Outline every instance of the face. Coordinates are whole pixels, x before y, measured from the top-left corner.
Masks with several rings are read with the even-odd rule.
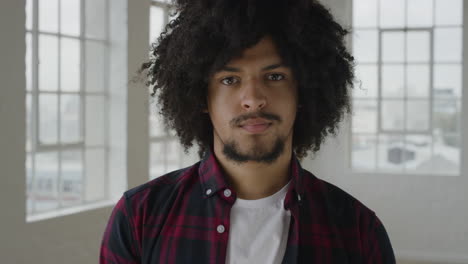
[[[214,129],[214,148],[222,151],[226,158],[239,163],[251,161],[269,163],[273,162],[284,153],[285,148],[292,148],[293,126],[296,115],[297,103],[297,87],[291,69],[284,64],[271,38],[265,36],[254,46],[244,51],[241,57],[228,62],[222,69],[210,77],[207,100],[208,110]]]

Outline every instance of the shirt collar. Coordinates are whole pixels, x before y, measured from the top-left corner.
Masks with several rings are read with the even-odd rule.
[[[206,198],[211,197],[220,191],[224,190],[229,187],[226,176],[224,174],[221,167],[212,151],[211,151],[206,154],[204,159],[201,162],[198,171],[203,192]],[[302,182],[304,173],[299,161],[295,155],[293,154],[290,165],[291,183],[289,187],[285,198],[284,205],[285,209],[289,209],[293,202],[301,202],[303,196],[304,188]]]

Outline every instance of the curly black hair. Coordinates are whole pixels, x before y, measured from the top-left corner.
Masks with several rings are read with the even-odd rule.
[[[142,64],[140,72],[146,72],[147,83],[152,89],[152,97],[156,95],[165,126],[175,131],[186,151],[193,146],[194,140],[198,144],[200,158],[213,146],[213,127],[208,114],[203,111],[207,104],[207,90],[209,78],[231,60],[240,57],[244,50],[255,45],[262,37],[271,36],[284,63],[291,68],[298,85],[299,103],[301,107],[294,122],[293,151],[299,159],[306,157],[309,150],[317,152],[328,134],[336,135],[339,123],[346,113],[351,113],[350,93],[347,88],[353,86],[354,72],[354,59],[346,50],[344,39],[349,32],[336,22],[330,12],[316,0],[177,0],[173,2],[177,17],[169,22],[152,47],[149,61]]]

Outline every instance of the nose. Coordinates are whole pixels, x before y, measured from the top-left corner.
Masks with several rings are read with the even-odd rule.
[[[249,111],[257,111],[267,106],[267,99],[261,82],[255,79],[253,79],[246,82],[242,90],[241,101],[242,108]]]

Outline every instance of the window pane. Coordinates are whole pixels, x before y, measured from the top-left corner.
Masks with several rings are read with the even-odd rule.
[[[405,59],[404,54],[404,45],[405,37],[403,32],[382,32],[382,60],[385,64],[385,62],[404,62]]]
[[[26,158],[26,197],[27,201],[26,206],[26,213],[29,214],[34,210],[34,200],[35,192],[33,182],[33,176],[32,155],[27,153]]]
[[[82,156],[82,150],[75,150],[73,151],[66,151],[62,152],[62,164],[61,187],[61,197],[63,206],[68,206],[78,204],[81,202],[82,194],[83,167]]]
[[[430,89],[430,70],[429,65],[408,65],[406,71],[407,69],[406,79],[407,77],[407,93],[408,97],[428,98]]]
[[[433,172],[444,174],[460,174],[460,150],[461,142],[460,137],[453,136],[437,135],[434,141],[434,156],[432,162],[433,168]]]
[[[411,31],[407,33],[407,62],[429,62],[430,58],[430,36],[429,32],[425,31]]]
[[[377,102],[373,100],[353,100],[353,117],[352,121],[353,127],[353,133],[377,133]]]
[[[404,27],[405,23],[405,16],[404,18],[405,10],[405,0],[380,0],[380,26],[384,28],[389,28]]]
[[[427,27],[432,26],[433,20],[432,22],[433,14],[433,0],[407,0],[407,6],[408,10],[407,17],[407,25],[410,27]]]
[[[357,169],[375,169],[376,165],[376,135],[371,135],[353,134],[352,151],[352,168]]]
[[[32,30],[33,24],[33,0],[26,0],[25,10],[26,14],[26,23],[25,23],[27,31],[28,30]]]
[[[60,6],[61,8],[61,33],[69,35],[79,36],[80,32],[80,0],[61,0]]]
[[[460,126],[461,104],[459,101],[449,100],[434,100],[433,105],[433,127],[435,135],[457,135],[460,131]]]
[[[105,138],[105,128],[107,125],[105,115],[106,102],[104,96],[87,96],[85,104],[86,104],[85,115],[85,132],[86,138],[85,138],[87,146],[103,146]]]
[[[105,89],[105,78],[106,74],[105,71],[105,60],[106,48],[104,44],[99,42],[93,41],[86,41],[85,53],[86,53],[85,59],[86,61],[85,73],[86,83],[85,87],[86,91],[93,92],[103,92]]]
[[[37,212],[42,212],[58,208],[58,188],[57,184],[58,180],[58,152],[48,152],[46,153],[37,153],[35,160],[35,181],[36,195],[34,196],[35,202],[35,208]]]
[[[427,131],[429,128],[429,102],[425,100],[408,100],[406,107],[406,119],[407,125],[406,123],[407,130],[412,131]]]
[[[353,27],[377,27],[377,1],[373,0],[354,0],[353,3],[353,17]]]
[[[150,13],[150,43],[155,42],[159,36],[163,29],[164,25],[164,19],[165,13],[163,8],[156,6],[151,6]]]
[[[167,147],[166,168],[166,172],[170,172],[181,168],[181,154],[182,148],[177,139],[173,139],[166,141]]]
[[[78,40],[67,38],[61,38],[61,70],[60,68],[61,76],[61,91],[80,91],[80,44]]]
[[[39,37],[39,89],[43,91],[57,91],[58,89],[58,38],[54,36],[42,35],[42,33]]]
[[[461,62],[462,58],[462,32],[461,28],[437,28],[433,31],[435,32],[434,47],[434,58],[435,62]]]
[[[181,146],[181,151],[180,149],[182,159],[181,162],[181,166],[178,167],[185,167],[190,166],[199,161],[200,159],[197,152],[198,152],[198,147],[194,146],[195,147],[190,148],[187,153],[185,153]]]
[[[403,130],[405,124],[404,123],[405,118],[404,115],[404,101],[396,101],[382,100],[381,105],[381,114],[382,130],[393,131]]]
[[[462,84],[462,65],[439,64],[435,64],[434,67],[434,98],[461,98]]]
[[[106,18],[107,14],[106,9],[106,0],[85,0],[85,10],[86,8],[85,17],[85,36],[89,37],[101,39],[105,39],[106,35]]]
[[[353,92],[353,98],[377,98],[378,81],[377,66],[375,65],[357,65],[355,69],[356,81],[354,85]]]
[[[39,17],[39,30],[42,31],[54,33],[58,33],[58,0],[39,0],[38,2],[39,12],[38,11]]]
[[[431,161],[431,153],[432,137],[425,135],[406,135],[405,140],[405,144],[407,152],[403,152],[406,154],[405,161],[406,159],[405,165],[407,172],[414,173],[425,173],[432,172],[428,165]]]
[[[81,110],[80,95],[62,95],[61,100],[61,143],[73,143],[81,141]]]
[[[435,5],[435,19],[436,25],[461,25],[463,18],[463,0],[436,0]]]
[[[45,0],[47,1],[41,0],[43,1],[38,1],[39,7],[39,30],[53,33],[57,33],[58,31],[58,0]]]
[[[159,109],[157,105],[157,100],[154,98],[150,98],[149,107],[149,119],[150,133],[150,137],[158,137],[166,135],[164,125],[162,119],[162,117],[159,113]]]
[[[378,168],[383,170],[392,172],[397,171],[402,171],[405,160],[411,155],[407,154],[404,145],[404,141],[402,135],[394,135],[380,134],[378,142]]]
[[[58,130],[57,132],[58,124],[58,96],[54,94],[40,94],[39,97],[39,139],[40,143],[45,144],[56,144],[58,141]]]
[[[150,175],[151,179],[153,179],[163,175],[166,171],[165,158],[166,152],[167,154],[166,149],[165,142],[152,142],[150,148]]]
[[[377,62],[378,52],[378,35],[376,30],[355,30],[353,34],[353,55],[358,63],[365,62]]]
[[[382,97],[387,98],[403,98],[404,94],[404,65],[383,65],[381,69],[382,71]]]
[[[26,90],[28,91],[32,91],[32,52],[33,48],[32,43],[32,37],[31,33],[27,33],[26,36],[26,51],[25,56],[26,76]]]
[[[86,153],[86,157],[85,161],[86,167],[85,191],[85,195],[84,199],[86,202],[100,200],[105,198],[106,190],[106,186],[105,182],[106,176],[106,164],[107,162],[106,157],[105,150],[100,148],[96,149],[92,149],[88,148],[85,153]]]
[[[29,152],[31,151],[31,146],[32,140],[31,136],[32,122],[32,95],[28,93],[26,96],[26,151]]]

